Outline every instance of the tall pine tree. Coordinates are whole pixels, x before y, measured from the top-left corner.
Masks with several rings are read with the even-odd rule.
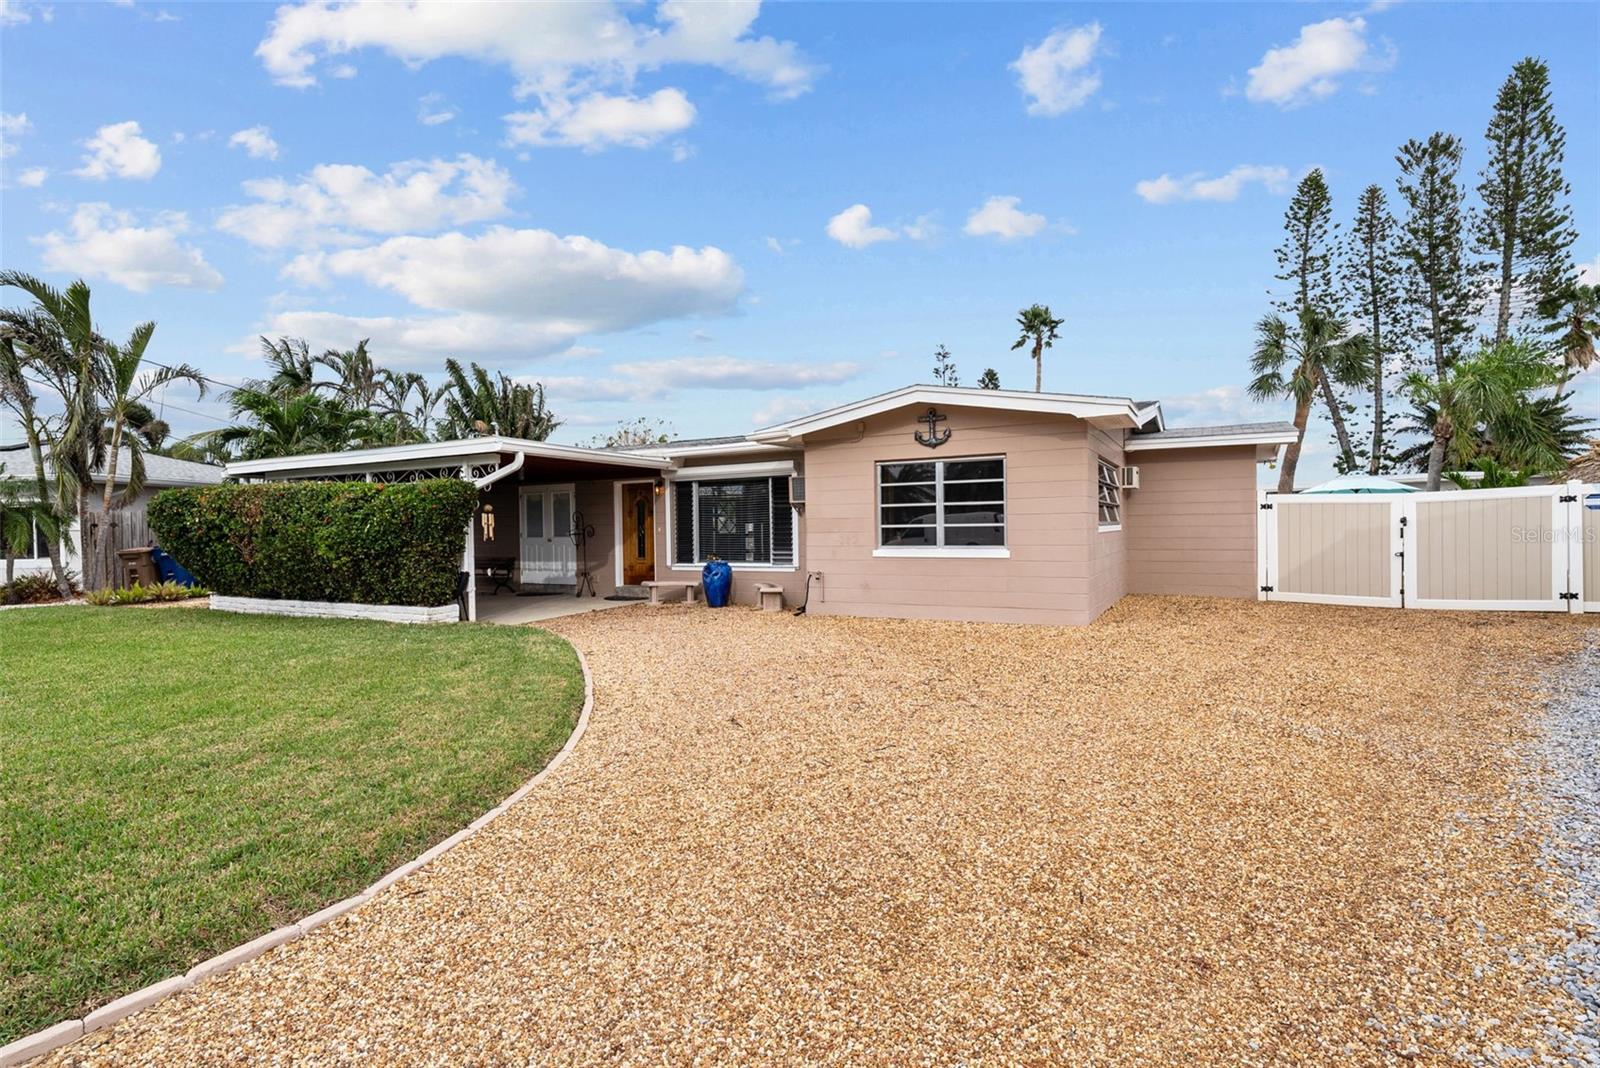
[[[1396,158],[1402,172],[1396,183],[1407,210],[1400,231],[1399,252],[1406,271],[1406,301],[1416,321],[1417,338],[1424,343],[1432,366],[1428,369],[1436,381],[1444,381],[1469,335],[1478,290],[1466,252],[1463,213],[1464,190],[1458,180],[1462,156],[1461,142],[1455,136],[1435,132],[1425,142],[1413,139],[1402,145]],[[1434,418],[1428,468],[1428,490],[1437,490],[1451,433],[1448,419]]]
[[[1492,261],[1492,286],[1497,297],[1494,342],[1504,341],[1509,334],[1516,298],[1520,296],[1524,315],[1561,289],[1572,273],[1571,246],[1576,237],[1568,202],[1570,187],[1561,173],[1566,133],[1556,121],[1550,99],[1548,66],[1531,56],[1517,63],[1499,91],[1486,135],[1491,155],[1477,188],[1484,207],[1474,215],[1471,228],[1474,248]]]
[[[1333,279],[1333,229],[1331,196],[1321,169],[1313,169],[1301,181],[1285,214],[1285,239],[1275,251],[1279,280],[1290,282],[1293,288],[1288,296],[1274,302],[1274,307],[1295,317],[1308,308],[1324,317],[1334,317],[1338,308]],[[1328,375],[1320,379],[1319,392],[1333,425],[1340,452],[1340,467],[1347,472],[1357,465],[1344,416],[1344,408]]]
[[[1340,277],[1350,312],[1367,334],[1374,368],[1370,386],[1371,435],[1367,466],[1368,474],[1379,474],[1387,465],[1387,425],[1392,416],[1386,412],[1386,374],[1392,356],[1405,350],[1409,334],[1400,265],[1397,252],[1398,223],[1390,212],[1384,190],[1376,184],[1368,186],[1360,196],[1356,214],[1344,243]]]

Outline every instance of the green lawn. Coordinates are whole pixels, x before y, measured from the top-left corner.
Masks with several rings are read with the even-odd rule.
[[[0,1043],[84,1012],[357,891],[490,809],[554,755],[570,733],[583,699],[581,673],[571,647],[545,631],[493,626],[421,626],[231,615],[198,608],[63,607],[0,612]]]

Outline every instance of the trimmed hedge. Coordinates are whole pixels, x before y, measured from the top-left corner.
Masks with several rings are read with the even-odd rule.
[[[209,589],[221,595],[350,603],[437,606],[453,602],[469,523],[477,506],[477,489],[469,481],[438,479],[388,486],[364,482],[300,482],[213,486],[168,490],[155,495],[148,505],[148,519],[160,545]]]

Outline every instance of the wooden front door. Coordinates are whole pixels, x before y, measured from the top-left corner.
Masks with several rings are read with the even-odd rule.
[[[648,483],[634,483],[621,486],[622,508],[622,562],[623,584],[634,585],[654,579],[654,487]]]

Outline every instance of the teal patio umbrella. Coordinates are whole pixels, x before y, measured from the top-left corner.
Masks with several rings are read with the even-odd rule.
[[[1414,488],[1388,479],[1364,474],[1347,474],[1301,491],[1302,494],[1384,494],[1417,492]]]

